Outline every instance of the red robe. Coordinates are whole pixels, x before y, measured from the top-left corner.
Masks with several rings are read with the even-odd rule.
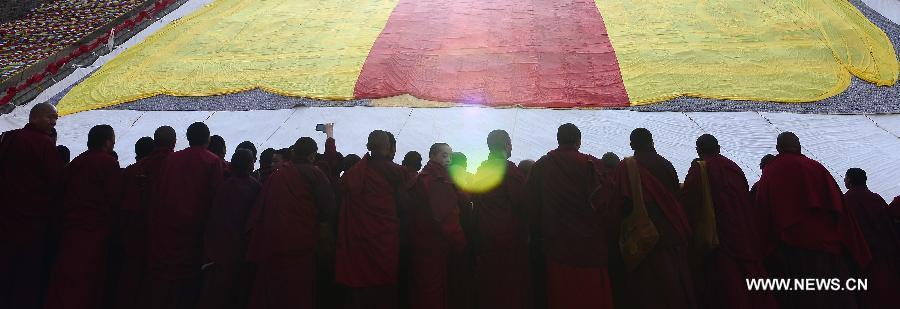
[[[669,184],[664,184],[657,175],[673,175],[666,166],[668,161],[657,155],[655,156],[635,156],[647,213],[659,236],[657,242],[635,266],[624,274],[626,290],[617,302],[636,308],[693,308],[697,307],[688,261],[687,244],[691,231],[687,218],[675,194],[671,189],[673,179],[663,177]],[[627,211],[633,211],[633,198],[627,163],[623,160],[609,178],[610,183],[604,186],[593,198],[598,211],[610,218],[623,218]],[[623,223],[616,222],[611,225],[618,229]],[[666,170],[650,170],[647,166],[657,169],[664,166]]]
[[[525,176],[513,162],[497,158],[490,158],[480,166],[473,179],[476,184],[491,181],[490,175],[498,170],[505,168],[502,182],[495,188],[488,192],[474,195],[473,200],[476,211],[477,249],[476,273],[478,277],[477,299],[480,307],[487,308],[503,308],[518,309],[531,308],[531,278],[528,242],[528,231],[525,215]]]
[[[392,162],[386,158],[378,158],[367,155],[343,175],[341,187],[342,198],[339,210],[335,273],[336,281],[350,288],[348,300],[352,308],[396,308],[398,304],[396,287],[398,272],[400,229],[397,210],[400,199],[397,193],[405,189],[405,185],[409,183],[409,175],[403,167]]]
[[[466,247],[466,238],[459,221],[460,205],[465,199],[450,178],[446,167],[429,161],[418,176],[412,191],[414,203],[410,210],[411,277],[410,286],[410,304],[412,308],[428,308],[439,309],[449,306],[448,265],[451,251],[461,253]]]
[[[106,268],[108,242],[113,222],[113,207],[118,202],[121,183],[121,173],[118,162],[110,153],[94,150],[88,150],[77,157],[68,165],[65,176],[64,213],[59,256],[51,276],[45,308],[96,308],[101,306]]]
[[[259,182],[248,176],[233,175],[223,182],[214,198],[204,238],[204,255],[212,264],[205,269],[203,291],[201,295],[200,308],[230,308],[241,309],[246,308],[252,281],[252,275],[250,267],[245,258],[247,240],[245,230],[246,223],[251,209],[261,189]]]
[[[872,260],[868,267],[862,270],[862,278],[869,278],[868,291],[860,291],[860,305],[864,308],[889,308],[895,306],[897,289],[900,285],[900,269],[897,258],[900,253],[900,243],[896,237],[891,216],[888,212],[888,205],[881,196],[868,190],[868,188],[852,188],[847,191],[844,196],[848,208],[856,214],[860,228],[871,250]]]
[[[224,178],[224,161],[203,147],[190,147],[170,155],[163,164],[148,214],[148,237],[149,245],[147,261],[147,275],[139,303],[146,308],[179,308],[196,306],[201,278],[200,269],[203,263],[203,236],[210,206],[215,193]]]
[[[889,204],[888,211],[889,214],[892,219],[895,233],[897,239],[900,239],[900,196],[898,196],[893,199],[893,201]]]
[[[657,153],[654,149],[650,151],[635,151],[634,158],[645,168],[649,171],[662,186],[668,189],[673,193],[677,193],[680,188],[679,180],[677,172],[671,162]]]
[[[700,166],[696,163],[690,168],[681,192],[681,201],[693,227],[703,224],[701,216],[706,190],[709,192],[715,216],[714,220],[719,246],[708,248],[701,243],[694,242],[696,270],[694,277],[701,304],[705,307],[714,308],[777,308],[774,297],[771,293],[761,292],[749,292],[746,287],[745,278],[769,278],[762,263],[764,246],[758,230],[757,215],[750,198],[748,184],[745,175],[738,165],[726,157],[717,154],[706,156],[702,158],[706,165],[708,184],[703,183]]]
[[[327,177],[320,169],[308,163],[286,165],[275,171],[264,186],[260,196],[253,208],[248,223],[250,238],[247,250],[247,260],[259,265],[251,295],[249,308],[314,308],[316,303],[315,294],[315,254],[319,233],[319,222],[328,217],[335,208],[333,192]]]
[[[0,306],[7,306],[11,308],[38,308],[43,301],[41,285],[44,277],[45,246],[48,241],[47,229],[51,218],[59,215],[52,198],[57,196],[63,176],[63,164],[52,138],[48,134],[35,129],[33,125],[28,124],[24,128],[3,133],[0,137],[0,195],[4,201],[0,205]]]
[[[528,210],[530,214],[539,218],[536,223],[540,225],[540,234],[546,256],[547,270],[547,299],[549,308],[612,308],[612,293],[609,281],[607,264],[608,248],[608,232],[600,216],[590,204],[590,195],[600,184],[602,179],[599,174],[599,161],[592,156],[578,152],[575,148],[561,146],[541,158],[533,165],[527,182]]]
[[[847,251],[858,266],[863,267],[871,260],[869,249],[851,210],[847,208],[838,186],[826,168],[819,163],[800,154],[781,153],[764,168],[755,197],[756,205],[761,213],[761,233],[767,242],[766,247],[773,249],[771,275],[776,278],[845,278],[849,276],[847,262],[843,257]],[[785,293],[777,296],[780,307],[823,308],[853,306],[852,293],[834,292],[813,297],[800,293]]]
[[[118,223],[121,233],[119,237],[122,245],[122,262],[117,281],[114,288],[116,293],[115,308],[133,308],[136,304],[141,285],[146,273],[146,260],[148,243],[147,236],[147,210],[151,198],[154,194],[154,185],[158,180],[161,167],[166,158],[174,152],[172,148],[158,148],[148,156],[124,169],[122,179],[122,199],[117,216],[119,221]]]

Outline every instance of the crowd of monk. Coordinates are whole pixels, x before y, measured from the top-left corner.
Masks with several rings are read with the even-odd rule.
[[[762,178],[751,187],[740,167],[722,154],[715,136],[704,134],[696,140],[697,155],[682,184],[672,163],[656,152],[651,132],[639,127],[630,133],[633,154],[621,160],[610,152],[599,158],[580,152],[581,132],[574,124],[562,124],[557,131],[558,147],[536,161],[510,162],[513,146],[508,132],[496,129],[485,138],[489,155],[473,175],[466,172],[465,158],[443,142],[430,147],[424,167],[420,153],[408,152],[401,165],[395,163],[396,141],[392,133],[379,130],[369,133],[364,156],[338,154],[331,124],[325,125],[326,140],[322,154],[314,138],[302,137],[287,149],[262,151],[258,170],[255,145],[241,142],[227,162],[225,142],[201,122],[190,124],[185,136],[190,146],[175,152],[177,131],[165,125],[136,143],[137,162],[122,169],[113,150],[116,140],[112,126],[96,125],[88,133],[87,150],[68,163],[57,147],[54,128],[58,117],[53,105],[39,104],[32,108],[27,126],[0,135],[0,308],[632,308],[893,308],[900,285],[900,197],[890,204],[866,187],[866,172],[855,167],[846,172],[844,194],[825,166],[802,154],[799,137],[787,131],[774,138],[778,153],[762,158]],[[760,291],[748,289],[745,278],[863,278],[869,281],[865,291]],[[487,183],[500,174],[499,181],[473,193],[461,184]]]

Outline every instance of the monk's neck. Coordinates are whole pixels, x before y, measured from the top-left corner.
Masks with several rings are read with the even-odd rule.
[[[720,156],[720,154],[718,153],[712,153],[710,154],[704,154],[700,155],[700,158],[703,159],[715,158]]]
[[[174,146],[170,147],[160,147],[155,149],[154,152],[155,153],[169,153],[174,152]]]
[[[559,145],[557,149],[557,150],[562,151],[579,151],[579,149],[577,146],[571,145]]]
[[[634,152],[636,155],[645,154],[657,154],[657,151],[654,149],[656,148],[649,148],[645,149],[640,149],[634,150]]]
[[[848,192],[854,192],[858,191],[863,192],[868,192],[870,191],[867,185],[857,185],[859,186],[854,186],[850,188],[848,188]]]
[[[51,131],[41,129],[36,125],[31,123],[27,123],[24,127],[24,129],[30,130],[32,131],[39,132],[48,136],[52,136],[52,135]]]
[[[391,160],[391,159],[385,156],[380,155],[375,153],[370,153],[369,156],[371,160],[380,161],[387,160]]]
[[[491,152],[490,154],[489,152],[488,159],[491,160],[500,160],[505,161],[508,159],[505,153],[497,152]]]

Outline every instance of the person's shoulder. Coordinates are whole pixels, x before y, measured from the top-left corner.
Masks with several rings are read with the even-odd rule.
[[[673,167],[673,165],[670,160],[669,160],[664,156],[660,154],[657,152],[656,154],[655,152],[655,157],[662,162],[667,165],[671,167]]]

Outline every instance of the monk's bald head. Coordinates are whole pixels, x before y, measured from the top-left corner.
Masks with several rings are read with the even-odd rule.
[[[176,144],[176,132],[173,127],[167,126],[158,127],[154,133],[153,139],[156,148],[174,148]]]
[[[860,187],[867,187],[867,176],[865,170],[858,168],[851,168],[846,171],[845,177],[845,185],[848,189]]]
[[[699,156],[718,154],[720,151],[720,146],[717,139],[713,135],[707,134],[702,134],[696,141],[696,149]]]
[[[801,146],[800,141],[796,134],[789,132],[784,132],[778,135],[776,148],[779,153],[801,153]]]
[[[557,135],[558,146],[567,146],[579,148],[581,145],[581,132],[579,128],[575,125],[571,123],[565,123],[558,128]]]
[[[55,125],[58,118],[58,113],[56,107],[49,103],[40,103],[31,108],[29,115],[29,124],[42,131],[50,134]]]
[[[767,154],[761,158],[759,166],[761,171],[762,170],[765,168],[766,164],[767,165],[773,160],[775,159],[775,156],[771,154]]]
[[[629,138],[632,149],[636,151],[645,150],[654,150],[654,144],[652,134],[648,129],[644,128],[637,128],[632,131]]]
[[[613,169],[620,163],[620,159],[615,153],[611,152],[607,152],[602,156],[601,161],[603,167],[609,170]]]
[[[387,131],[379,130],[375,130],[370,133],[368,137],[367,148],[372,154],[385,157],[389,157],[391,148],[392,147],[391,138]]]
[[[488,148],[491,153],[501,153],[505,155],[505,158],[509,158],[512,150],[511,139],[508,133],[504,130],[494,130],[489,133],[487,139],[487,144]]]
[[[307,161],[311,163],[314,162],[318,149],[317,143],[312,138],[308,137],[300,137],[291,148],[293,153],[292,161],[296,163],[301,163]]]

